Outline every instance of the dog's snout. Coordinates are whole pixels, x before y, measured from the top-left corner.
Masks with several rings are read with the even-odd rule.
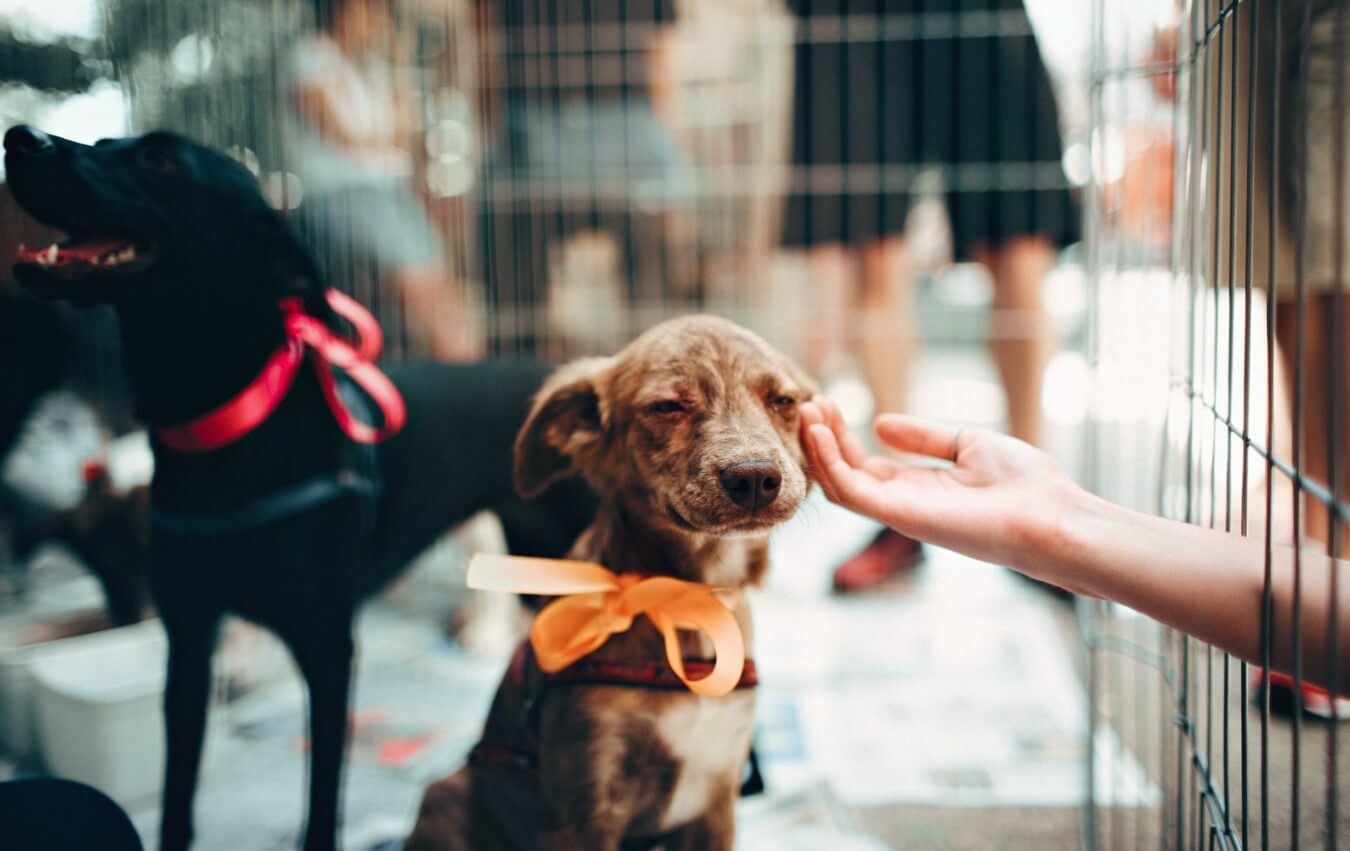
[[[769,504],[777,497],[782,481],[782,475],[778,465],[767,459],[753,459],[727,467],[721,472],[720,478],[722,486],[730,498],[738,505],[752,512]]]
[[[32,156],[44,155],[55,151],[55,144],[47,134],[35,128],[25,125],[17,125],[6,132],[3,142],[4,148],[7,152],[16,153]]]

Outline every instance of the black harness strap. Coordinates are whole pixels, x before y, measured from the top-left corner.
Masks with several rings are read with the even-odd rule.
[[[156,530],[185,535],[221,535],[261,527],[349,494],[357,494],[373,497],[378,494],[378,486],[368,478],[346,471],[335,474],[316,477],[227,511],[195,513],[167,511],[152,505],[149,519]]]
[[[150,520],[154,530],[183,535],[224,535],[262,527],[350,494],[362,495],[368,499],[362,522],[372,529],[375,519],[375,502],[382,492],[382,480],[375,446],[357,443],[347,440],[337,471],[317,476],[266,495],[232,509],[207,512],[185,512],[166,510],[151,504]],[[357,416],[373,422],[372,406],[368,398],[345,376],[339,376],[337,386],[347,407]]]

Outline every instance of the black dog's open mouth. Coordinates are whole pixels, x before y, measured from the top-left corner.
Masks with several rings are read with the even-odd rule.
[[[125,274],[143,270],[155,260],[153,247],[143,242],[122,237],[96,236],[67,238],[40,248],[20,245],[17,254],[17,263],[72,277],[86,277],[110,274]]]

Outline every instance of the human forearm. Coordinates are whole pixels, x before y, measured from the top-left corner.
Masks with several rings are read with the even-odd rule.
[[[377,125],[352,114],[349,108],[331,96],[329,92],[320,87],[297,87],[294,95],[299,114],[318,133],[339,147],[354,155],[383,155],[400,148],[394,142],[404,130],[402,123],[394,126]]]
[[[364,145],[366,140],[358,133],[350,129],[348,122],[343,121],[327,95],[321,88],[312,86],[298,86],[293,95],[297,112],[305,122],[322,136],[344,148],[351,149],[358,149]]]
[[[1135,512],[1085,494],[1061,518],[1054,535],[1059,538],[1039,549],[1048,556],[1042,565],[1013,565],[1049,581],[1065,576],[1079,593],[1119,602],[1252,663],[1262,664],[1261,610],[1265,583],[1265,548],[1260,538],[1248,538]],[[1326,555],[1304,550],[1298,568],[1301,576],[1299,629],[1295,631],[1294,551],[1277,545],[1271,555],[1272,641],[1270,663],[1275,670],[1293,672],[1296,633],[1301,636],[1302,675],[1309,680],[1325,684],[1331,679],[1332,644],[1328,642],[1331,566]],[[1336,667],[1340,684],[1350,683],[1350,623],[1344,624],[1337,637]],[[1350,615],[1350,590],[1340,585],[1338,610],[1344,620]]]
[[[847,428],[835,404],[819,398],[802,407],[806,451],[814,474],[829,498],[912,537],[1002,565],[1081,594],[1119,602],[1253,663],[1263,663],[1262,608],[1266,578],[1266,555],[1263,541],[1142,514],[1110,503],[1073,484],[1049,455],[1010,437],[976,429],[959,429],[920,419],[889,414],[878,417],[875,430],[883,443],[897,450],[947,463],[918,463],[868,455],[862,443]],[[1276,547],[1271,557],[1271,668],[1291,673],[1297,657],[1305,678],[1325,684],[1333,678],[1327,664],[1333,660],[1337,681],[1350,687],[1350,588],[1344,583],[1331,594],[1332,563],[1325,555],[1305,550],[1295,571],[1295,552],[1288,547]],[[1328,626],[1333,610],[1346,622],[1328,642]],[[1343,578],[1350,565],[1342,560],[1335,566]]]

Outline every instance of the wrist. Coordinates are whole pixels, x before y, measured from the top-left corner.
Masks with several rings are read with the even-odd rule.
[[[1094,580],[1094,568],[1100,560],[1092,554],[1100,552],[1100,542],[1111,539],[1109,528],[1114,521],[1113,515],[1120,508],[1068,481],[1062,492],[1054,498],[1032,508],[1038,518],[1026,526],[1030,533],[1013,568],[1033,577],[1081,595],[1098,597],[1102,595]]]

